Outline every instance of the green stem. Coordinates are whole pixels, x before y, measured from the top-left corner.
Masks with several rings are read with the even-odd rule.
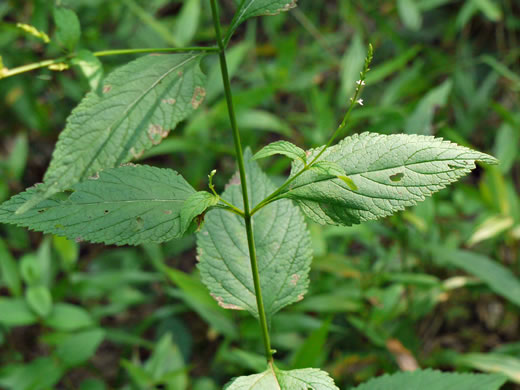
[[[220,48],[214,47],[207,47],[193,46],[195,47],[173,48],[150,48],[128,49],[124,49],[108,50],[93,52],[94,56],[99,57],[113,55],[135,54],[152,53],[169,53],[200,52],[218,52]],[[0,69],[0,79],[12,76],[34,70],[48,67],[48,66],[65,62],[77,56],[77,54],[75,53],[69,55],[60,57],[55,59],[51,59],[24,65],[10,69]]]
[[[219,54],[221,70],[230,122],[232,128],[236,155],[239,170],[244,208],[244,217],[251,265],[260,325],[262,330],[262,334],[266,358],[269,363],[273,361],[273,353],[271,349],[270,340],[261,287],[252,224],[248,195],[245,167],[242,148],[234,108],[225,52],[225,46],[222,37],[218,5],[216,0],[210,0],[217,42],[220,50]]]

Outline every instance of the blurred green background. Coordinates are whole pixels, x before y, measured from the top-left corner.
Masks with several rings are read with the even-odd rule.
[[[369,41],[375,48],[374,60],[363,91],[364,106],[355,108],[347,132],[412,133],[438,136],[497,156],[502,164],[477,168],[473,174],[416,207],[384,220],[348,228],[310,224],[315,256],[307,298],[277,315],[272,325],[272,339],[281,368],[320,367],[330,372],[341,389],[347,389],[378,374],[417,367],[447,370],[500,372],[511,378],[505,389],[520,389],[520,255],[520,167],[518,163],[520,131],[520,3],[515,0],[458,0],[318,1],[300,0],[297,9],[277,16],[252,19],[239,29],[229,45],[228,60],[233,79],[233,92],[244,143],[256,151],[262,144],[284,138],[306,148],[324,144],[343,116],[363,63]],[[11,226],[0,225],[0,388],[19,390],[74,389],[88,390],[129,389],[216,390],[232,377],[265,369],[259,327],[247,314],[222,310],[210,297],[197,274],[193,236],[161,245],[122,248],[73,242]],[[61,72],[44,69],[0,80],[0,201],[42,180],[56,141],[69,113],[98,78],[137,56],[101,56],[103,66],[88,78],[84,63]],[[208,0],[63,0],[58,3],[76,11],[83,31],[78,49],[96,50],[215,44]],[[183,123],[159,145],[142,156],[139,162],[177,169],[197,189],[206,189],[208,172],[217,168],[216,185],[221,191],[235,170],[232,141],[217,58],[211,55],[203,62],[209,81],[205,103],[195,116]],[[0,4],[0,54],[7,69],[64,54],[54,39],[49,45],[15,27],[17,22],[28,23],[55,38],[51,0],[3,0]],[[289,160],[281,158],[262,162],[267,172],[282,181],[289,169]],[[234,1],[221,0],[223,22],[231,21]]]

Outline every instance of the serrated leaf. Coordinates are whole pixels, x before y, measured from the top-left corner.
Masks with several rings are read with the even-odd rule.
[[[312,256],[309,234],[299,209],[287,199],[267,206],[253,216],[254,233],[264,304],[268,319],[276,312],[282,308],[301,299],[307,290],[309,269]],[[207,213],[205,225],[197,237],[199,264],[202,280],[214,297],[222,307],[232,309],[246,309],[256,316],[258,315],[244,221],[241,217],[223,210],[215,209]],[[255,206],[276,188],[252,158],[248,149],[245,154],[246,171],[251,206]],[[222,196],[238,207],[243,207],[241,188],[238,174],[231,181]]]
[[[269,144],[264,147],[253,156],[253,160],[256,160],[268,157],[277,154],[284,155],[294,160],[299,159],[305,163],[306,161],[306,155],[304,150],[293,144],[287,141],[277,141]]]
[[[288,11],[297,6],[297,0],[235,0],[235,3],[238,7],[232,20],[226,40],[228,40],[239,25],[246,20],[252,17],[267,15],[276,15],[282,12]]]
[[[212,206],[214,206],[219,203],[219,198],[212,194],[208,192],[204,191],[201,191],[191,194],[183,204],[180,213],[180,230],[183,235],[188,229],[193,220],[200,215],[201,215]]]
[[[236,378],[223,389],[227,390],[316,390],[340,390],[335,385],[331,377],[325,372],[317,369],[311,368],[286,371],[279,370],[271,364],[264,373]]]
[[[15,210],[35,193],[36,189],[31,188],[0,205],[0,222],[9,223],[73,239],[121,245],[125,244],[136,245],[145,242],[163,242],[182,235],[180,228],[180,211],[185,200],[196,191],[176,171],[144,166],[125,166],[106,170],[91,178],[74,186],[74,191],[71,195],[60,193],[40,203],[37,208],[33,208],[23,214],[16,214]]]
[[[61,7],[57,7],[53,9],[53,15],[56,28],[55,36],[58,42],[70,51],[74,50],[75,47],[81,36],[81,29],[79,20],[75,12],[69,9]]]
[[[202,55],[188,54],[184,55],[149,55],[136,60],[118,69],[109,75],[104,83],[101,96],[91,91],[74,110],[68,119],[66,128],[60,135],[51,163],[44,177],[44,183],[17,213],[22,213],[54,194],[71,188],[72,185],[104,169],[118,166],[140,156],[144,151],[161,142],[176,125],[184,119],[200,105],[205,95],[204,83],[205,77],[198,66]]]
[[[445,390],[449,389],[466,390],[497,390],[505,383],[506,378],[500,375],[445,373],[439,371],[427,370],[417,370],[413,372],[402,372],[392,375],[385,375],[381,377],[373,379],[355,388],[355,390],[389,390],[418,389],[425,388],[425,384],[428,390]]]
[[[365,133],[345,138],[337,145],[325,150],[319,161],[330,161],[338,164],[357,187],[355,191],[340,178],[325,180],[312,170],[307,171],[294,180],[281,196],[295,200],[307,215],[316,222],[341,225],[350,225],[387,216],[413,205],[445,187],[473,169],[477,160],[494,165],[498,161],[491,156],[434,137],[402,134],[386,135]],[[291,177],[301,170],[304,166],[296,160],[292,167]],[[320,149],[310,150],[309,160],[318,153]]]

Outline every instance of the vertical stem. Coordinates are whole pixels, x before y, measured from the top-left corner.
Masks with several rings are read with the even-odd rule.
[[[248,243],[251,266],[260,324],[262,330],[262,334],[266,358],[268,362],[272,362],[273,360],[269,334],[261,289],[259,274],[253,231],[248,194],[243,154],[232,97],[230,81],[220,23],[219,11],[217,3],[217,0],[210,0],[216,36],[219,49],[219,54],[221,70],[229,117],[234,139],[235,151],[239,170],[244,206],[244,217]]]

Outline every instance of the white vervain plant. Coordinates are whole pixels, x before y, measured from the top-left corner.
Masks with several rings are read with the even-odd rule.
[[[127,53],[164,53],[145,56],[120,67],[93,88],[72,112],[60,137],[42,184],[28,189],[0,205],[0,221],[77,240],[122,245],[135,245],[152,242],[159,243],[193,233],[205,215],[205,223],[197,234],[198,266],[204,283],[222,308],[248,311],[259,320],[266,357],[266,372],[233,379],[225,388],[231,390],[338,390],[329,374],[314,368],[285,371],[276,368],[269,333],[269,324],[277,311],[302,299],[307,291],[312,254],[309,234],[302,214],[321,224],[350,225],[387,216],[413,205],[468,173],[478,161],[490,164],[497,163],[494,157],[437,138],[417,135],[385,135],[366,133],[350,136],[334,144],[342,132],[355,105],[364,103],[360,96],[373,55],[371,46],[344,119],[324,146],[306,151],[287,141],[277,141],[266,146],[254,155],[247,149],[243,151],[236,119],[226,59],[226,48],[236,28],[248,18],[288,11],[296,6],[296,0],[235,0],[237,10],[224,37],[221,28],[217,0],[210,0],[217,43],[216,47],[192,47],[177,49],[128,49],[89,53],[72,51],[79,37],[79,24],[71,10],[56,9],[61,39],[72,52],[67,56],[0,72],[0,78],[43,67],[61,67],[81,61],[93,65],[100,56]],[[204,55],[219,55],[230,123],[233,133],[238,172],[220,196],[211,183],[215,170],[209,176],[209,192],[195,190],[177,171],[129,163],[158,143],[183,120],[198,109],[204,98],[206,78],[199,65]],[[381,377],[359,386],[359,390],[415,389],[428,384],[428,390],[465,389],[496,390],[506,379],[496,375],[450,374],[426,370]],[[255,161],[280,153],[293,160],[290,176],[279,188],[275,186]]]

